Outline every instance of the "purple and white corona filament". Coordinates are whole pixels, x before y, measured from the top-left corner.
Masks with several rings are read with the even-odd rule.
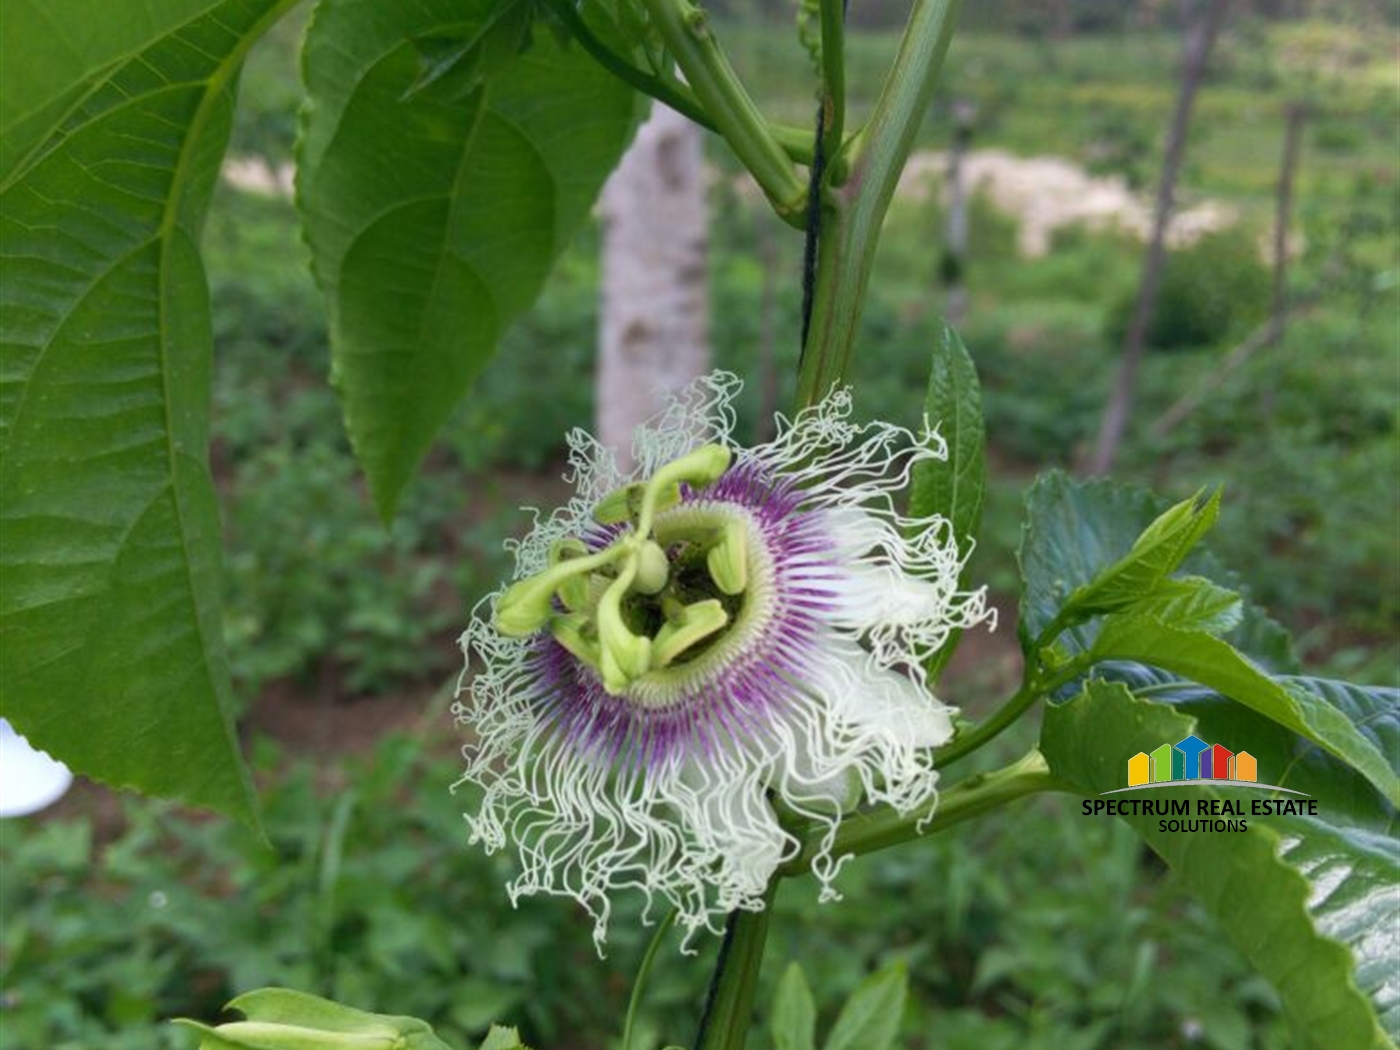
[[[728,910],[760,908],[769,877],[800,845],[782,821],[812,820],[827,833],[814,869],[828,898],[841,861],[830,849],[842,812],[864,799],[908,812],[936,795],[931,749],[952,737],[951,710],[928,694],[922,665],[953,631],[991,619],[982,592],[958,592],[961,558],[943,518],[904,518],[893,505],[917,462],[947,455],[941,438],[882,423],[853,424],[848,390],[779,423],[776,439],[749,449],[730,444],[737,379],[718,372],[695,383],[635,438],[636,472],[622,477],[605,451],[584,432],[569,435],[576,496],[515,544],[515,582],[483,601],[461,641],[472,668],[454,711],[473,736],[463,780],[481,788],[480,808],[467,816],[472,838],[494,851],[513,841],[523,866],[510,895],[545,893],[575,897],[592,913],[601,945],[614,891],[631,887],[670,903],[687,929],[716,928]]]

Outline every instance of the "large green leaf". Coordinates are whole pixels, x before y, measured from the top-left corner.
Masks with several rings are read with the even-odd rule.
[[[6,43],[0,69],[0,182],[9,182],[16,170],[46,144],[67,113],[78,107],[103,81],[102,75],[217,6],[215,0],[171,0],[139,5],[125,5],[118,15],[111,0],[64,0],[61,5],[49,0],[6,0],[4,15]]]
[[[1123,817],[1170,866],[1186,888],[1202,900],[1231,940],[1276,987],[1302,1047],[1391,1047],[1400,1027],[1400,953],[1392,933],[1400,916],[1394,888],[1400,877],[1400,850],[1390,832],[1392,811],[1372,792],[1367,805],[1332,813],[1334,792],[1319,793],[1319,817],[1248,817],[1248,831],[1187,833],[1161,830],[1159,816]],[[1094,681],[1074,700],[1048,708],[1042,734],[1042,749],[1057,779],[1091,797],[1123,786],[1129,756],[1198,731],[1197,720],[1169,705],[1134,698],[1123,684]],[[1291,769],[1283,763],[1281,730],[1265,722],[1265,734],[1230,734],[1229,740],[1260,758],[1261,779],[1288,781]],[[1220,790],[1184,787],[1155,790],[1152,797],[1198,801],[1225,797]],[[1299,790],[1317,789],[1324,782],[1293,780]],[[1199,727],[1209,739],[1221,726]]]
[[[969,557],[978,536],[985,492],[985,433],[979,382],[974,364],[956,331],[946,325],[932,359],[924,412],[929,423],[938,426],[948,448],[947,460],[925,460],[916,466],[912,479],[909,504],[912,517],[923,518],[938,513],[951,523],[952,535],[964,557]],[[929,674],[935,678],[954,652],[960,632],[955,631],[930,661]]]
[[[218,610],[220,522],[207,459],[211,342],[207,289],[196,242],[229,132],[235,75],[247,47],[291,4],[284,0],[226,0],[222,3],[74,4],[72,8],[21,2],[6,9],[4,181],[0,186],[0,252],[3,256],[0,393],[0,709],[37,745],[94,779],[219,808],[253,820],[252,791],[228,719],[229,685]],[[63,70],[60,78],[34,55],[48,56]]]
[[[1183,630],[1148,616],[1121,613],[1107,619],[1094,644],[1093,654],[1100,659],[1134,661],[1163,669],[1209,687],[1241,703],[1320,746],[1362,773],[1393,805],[1400,804],[1400,778],[1376,741],[1360,730],[1347,713],[1332,704],[1332,694],[1322,694],[1301,686],[1290,687],[1287,679],[1274,680],[1233,649],[1229,644],[1201,631]]]
[[[1341,824],[1388,836],[1395,834],[1396,809],[1379,798],[1374,787],[1357,771],[1312,743],[1258,713],[1205,687],[1149,671],[1121,680],[1141,696],[1176,707],[1196,718],[1201,738],[1245,746],[1258,760],[1261,780],[1300,791],[1323,800],[1329,824]],[[1346,714],[1358,731],[1372,740],[1394,770],[1400,762],[1400,690],[1295,676],[1285,680],[1292,688],[1334,694],[1336,708]],[[1119,665],[1142,672],[1142,665]]]
[[[386,517],[448,414],[489,359],[503,330],[534,302],[556,257],[586,219],[597,193],[628,141],[637,115],[635,95],[575,46],[561,45],[550,33],[536,31],[527,49],[512,58],[491,47],[489,62],[480,55],[509,0],[419,0],[406,4],[378,0],[321,0],[305,48],[306,106],[299,160],[298,199],[318,278],[329,299],[334,381],[343,398],[348,429],[381,511]],[[450,90],[433,90],[444,52],[453,71]],[[604,17],[598,5],[589,5],[590,18]]]
[[[1024,583],[1019,630],[1027,644],[1047,628],[1070,600],[1082,598],[1096,580],[1101,582],[1099,598],[1089,602],[1097,612],[1115,607],[1102,601],[1105,595],[1128,599],[1132,595],[1119,586],[1124,580],[1135,581],[1134,591],[1145,596],[1169,565],[1245,595],[1238,622],[1226,636],[1238,649],[1275,672],[1295,672],[1298,668],[1286,631],[1247,599],[1247,588],[1208,551],[1198,547],[1181,562],[1179,544],[1154,541],[1151,526],[1163,512],[1160,502],[1147,490],[1103,480],[1080,482],[1056,470],[1042,475],[1026,496],[1026,517],[1019,557]],[[1199,540],[1199,528],[1211,521],[1192,500],[1173,508],[1176,530],[1157,530],[1155,540]],[[1075,622],[1060,637],[1060,643],[1073,651],[1088,651],[1098,631],[1098,621]],[[1128,558],[1136,545],[1147,556],[1138,564]],[[1115,572],[1136,565],[1148,575]]]

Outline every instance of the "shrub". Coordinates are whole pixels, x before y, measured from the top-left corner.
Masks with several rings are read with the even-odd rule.
[[[1270,276],[1249,236],[1237,228],[1205,236],[1189,248],[1169,254],[1164,267],[1157,302],[1148,326],[1146,343],[1151,349],[1166,351],[1220,344],[1263,318],[1267,304]],[[1137,293],[1135,289],[1121,296],[1108,314],[1106,336],[1113,345],[1121,344],[1131,320]]]

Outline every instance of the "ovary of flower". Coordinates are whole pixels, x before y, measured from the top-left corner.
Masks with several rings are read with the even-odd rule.
[[[830,852],[842,812],[862,799],[908,811],[931,802],[937,790],[931,748],[952,737],[952,710],[929,695],[922,666],[954,630],[992,619],[981,592],[958,591],[962,560],[942,518],[906,519],[893,508],[916,463],[946,454],[940,438],[881,423],[854,425],[849,393],[842,390],[791,420],[780,418],[777,439],[745,449],[730,442],[737,380],[718,373],[696,383],[636,437],[637,472],[623,477],[597,443],[579,431],[570,436],[576,497],[537,525],[516,547],[516,582],[485,601],[462,638],[478,667],[454,709],[474,735],[463,780],[480,788],[480,802],[467,817],[473,839],[495,850],[513,841],[522,866],[511,897],[534,893],[572,895],[593,913],[601,946],[613,894],[628,886],[671,903],[687,929],[714,928],[732,908],[759,909],[768,880],[800,844],[782,823],[798,817],[821,831],[814,869],[828,897],[841,860]]]

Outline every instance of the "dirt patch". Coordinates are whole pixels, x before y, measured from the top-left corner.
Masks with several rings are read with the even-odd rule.
[[[1056,229],[1080,224],[1096,230],[1120,230],[1145,241],[1151,232],[1153,217],[1152,203],[1129,187],[1124,176],[1094,176],[1070,160],[1056,156],[1019,157],[1000,149],[971,150],[962,160],[967,185],[972,194],[983,193],[996,209],[1018,221],[1018,251],[1027,258],[1047,255]],[[1240,217],[1236,208],[1209,198],[1176,212],[1168,225],[1167,244],[1174,249],[1190,245],[1205,235],[1234,225]],[[947,153],[926,150],[912,155],[901,177],[897,193],[908,200],[923,200],[942,186],[948,163]]]

